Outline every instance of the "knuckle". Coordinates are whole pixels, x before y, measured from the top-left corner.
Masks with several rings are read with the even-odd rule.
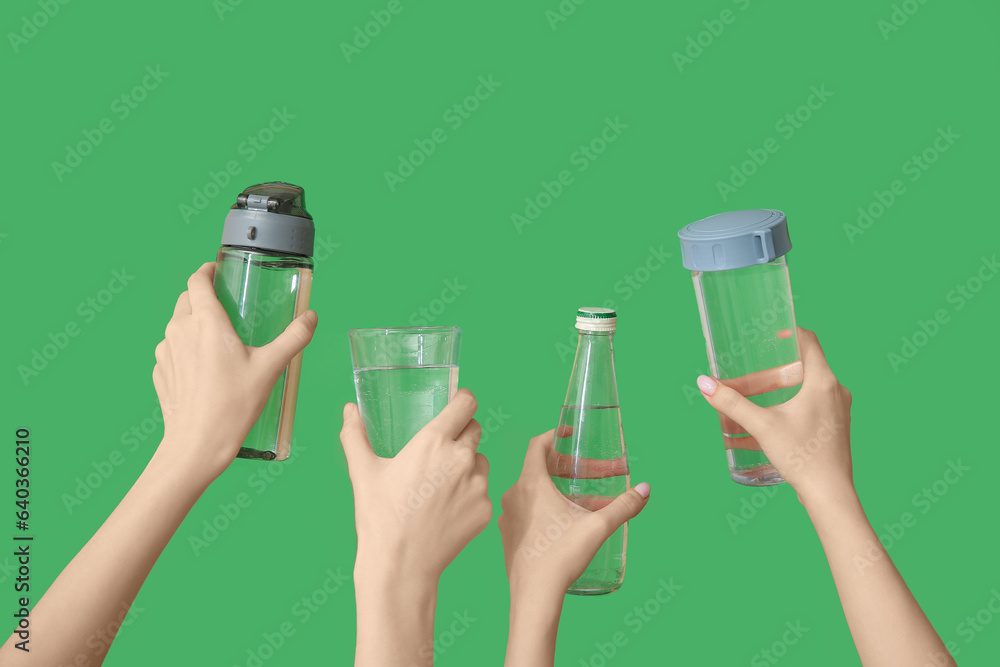
[[[805,337],[813,342],[818,342],[818,339],[814,331],[800,326],[799,328],[799,334]]]
[[[470,409],[474,412],[478,409],[478,403],[475,397],[471,391],[465,388],[459,389],[452,401],[458,403],[460,407]]]
[[[628,512],[632,514],[638,511],[641,505],[640,498],[637,493],[630,491],[623,496],[623,505]]]
[[[466,447],[461,446],[456,448],[453,456],[456,462],[462,469],[469,470],[473,469],[475,465],[475,453]]]
[[[480,529],[484,528],[489,524],[492,519],[493,512],[492,503],[487,496],[484,501],[481,503],[479,511],[479,522]]]
[[[736,392],[728,388],[726,388],[719,392],[717,400],[717,405],[718,409],[724,412],[730,412],[738,406],[739,402]]]

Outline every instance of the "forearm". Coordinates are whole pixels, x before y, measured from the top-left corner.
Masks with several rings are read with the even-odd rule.
[[[0,650],[3,664],[14,666],[28,663],[29,655],[33,664],[77,664],[82,655],[90,666],[100,665],[106,656],[108,648],[143,583],[163,549],[207,485],[195,482],[193,476],[179,472],[175,463],[164,459],[158,450],[129,492],[107,520],[63,571],[31,611],[30,619],[33,635],[30,653],[15,649],[13,636]]]
[[[936,655],[948,656],[947,651],[886,552],[868,521],[856,493],[852,491],[806,505],[807,509],[824,548],[851,633],[863,665],[873,667],[900,665],[923,665]]]
[[[409,576],[391,565],[381,565],[377,559],[368,558],[359,552],[355,573],[355,589],[357,612],[357,635],[355,664],[361,667],[423,667],[433,665],[434,621],[438,581],[418,576]]]
[[[508,641],[505,664],[509,667],[552,667],[554,663],[558,625],[565,596],[563,591],[548,592],[536,587],[522,586],[516,588],[512,584]]]

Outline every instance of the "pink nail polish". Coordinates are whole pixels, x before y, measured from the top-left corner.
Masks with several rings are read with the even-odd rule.
[[[697,385],[702,392],[708,396],[713,396],[717,388],[717,381],[708,376],[702,375],[697,378]]]
[[[650,491],[650,486],[647,482],[642,482],[635,486],[634,489],[642,498],[648,498]]]

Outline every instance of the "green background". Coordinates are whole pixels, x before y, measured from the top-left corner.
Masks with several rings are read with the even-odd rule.
[[[158,443],[152,354],[188,274],[215,255],[226,211],[244,186],[276,178],[303,185],[320,240],[312,300],[321,324],[305,356],[292,462],[279,466],[238,460],[206,493],[163,554],[137,599],[140,611],[116,642],[106,665],[246,665],[266,633],[289,620],[297,631],[264,665],[349,664],[354,638],[354,591],[349,581],[305,622],[292,608],[322,585],[328,569],[350,577],[355,549],[351,490],[337,437],[342,403],[353,399],[347,328],[428,323],[463,327],[461,384],[475,391],[484,423],[492,410],[504,417],[480,448],[490,458],[495,517],[503,491],[516,481],[528,437],[554,427],[568,380],[575,308],[612,301],[619,313],[618,372],[633,480],[652,483],[652,502],[632,524],[626,585],[610,597],[567,600],[560,628],[557,665],[604,665],[597,646],[623,630],[628,640],[606,664],[753,664],[796,620],[809,630],[779,661],[790,666],[858,664],[821,547],[791,488],[770,495],[729,482],[715,417],[692,388],[707,364],[689,273],[682,268],[675,233],[685,223],[725,210],[773,206],[787,212],[794,248],[789,257],[798,321],[818,332],[834,371],[853,394],[855,480],[872,521],[882,534],[907,511],[917,518],[889,550],[920,603],[961,664],[988,664],[1000,651],[1000,618],[970,634],[961,624],[985,607],[997,587],[995,382],[1000,279],[987,282],[969,299],[950,298],[1000,247],[995,211],[998,5],[985,0],[908,2],[897,30],[885,31],[895,9],[889,0],[839,2],[563,3],[567,20],[549,24],[558,2],[401,2],[402,10],[348,61],[342,49],[388,2],[96,3],[70,2],[46,20],[37,2],[17,0],[2,6],[5,144],[0,248],[4,277],[3,429],[10,451],[0,469],[0,500],[11,509],[14,429],[32,430],[34,590],[43,591],[124,496]],[[501,664],[509,602],[496,520],[455,561],[443,576],[437,608],[441,665]],[[253,503],[197,556],[189,541],[242,492]],[[393,191],[384,176],[438,127],[447,138]],[[780,148],[725,200],[717,185],[772,136]],[[574,178],[532,223],[518,229],[511,219],[565,169]],[[18,370],[72,321],[80,330],[37,376],[23,380]],[[906,189],[860,236],[844,230],[898,178]],[[583,172],[573,154],[598,136],[610,117],[628,126]],[[107,117],[115,127],[67,174],[52,167]],[[940,309],[949,320],[895,370],[888,359]],[[232,160],[241,171],[186,222],[181,210]],[[67,509],[66,498],[117,449],[124,458],[84,501]],[[500,83],[456,129],[443,115],[476,91],[481,76]],[[832,94],[790,137],[775,125],[808,102],[814,85]],[[168,74],[124,119],[115,100],[142,84],[148,66]],[[122,267],[135,278],[92,318],[78,304],[97,297]],[[253,158],[240,144],[267,127],[276,109],[294,116]],[[671,579],[683,588],[637,630],[633,615]],[[913,182],[905,163],[926,150],[937,160]],[[0,568],[0,612],[15,604],[10,575]],[[476,619],[462,636],[446,636],[454,613]],[[954,486],[941,482],[951,460],[971,468]],[[939,130],[959,135],[943,154],[932,155]],[[939,502],[915,505],[914,496],[938,482]],[[437,302],[448,280],[461,286],[452,304]],[[134,426],[147,438],[132,451],[123,443]],[[671,258],[647,273],[647,260],[662,248]],[[13,534],[13,512],[4,512],[0,535]],[[696,55],[678,68],[674,52]],[[281,475],[262,484],[265,467]]]

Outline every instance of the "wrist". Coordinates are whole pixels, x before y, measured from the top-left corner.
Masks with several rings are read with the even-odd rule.
[[[151,475],[168,480],[173,485],[180,491],[190,491],[201,495],[221,471],[215,470],[212,466],[187,452],[194,447],[176,447],[174,441],[170,441],[165,437],[155,451],[145,469],[144,474]]]
[[[849,478],[845,480],[833,481],[827,481],[805,485],[801,483],[796,490],[799,501],[808,512],[821,512],[828,508],[841,506],[852,503],[858,497],[852,480]]]
[[[179,476],[187,483],[205,489],[229,467],[235,457],[228,453],[237,451],[239,446],[194,436],[165,433],[151,460],[157,462],[158,469]]]
[[[566,590],[553,591],[553,587],[530,586],[526,584],[516,584],[512,582],[510,596],[509,633],[505,664],[518,667],[554,664],[555,645],[562,608]]]
[[[813,523],[823,520],[829,517],[841,516],[863,512],[860,500],[853,485],[842,485],[838,487],[823,489],[813,489],[806,493],[799,493],[799,499]]]

